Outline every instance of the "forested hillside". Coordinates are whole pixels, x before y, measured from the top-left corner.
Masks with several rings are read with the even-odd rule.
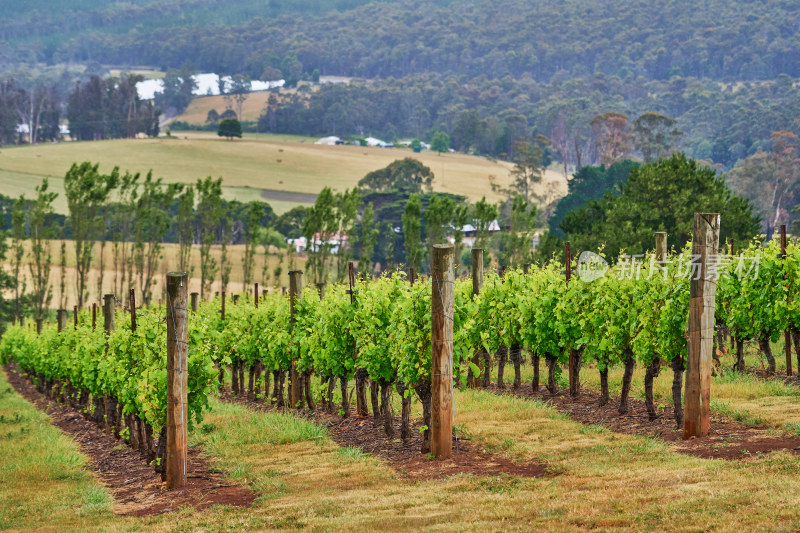
[[[362,0],[305,0],[301,2],[241,0],[226,2],[223,9],[210,0],[138,1],[130,2],[69,2],[79,8],[52,7],[50,2],[5,3],[0,29],[4,61],[33,60],[50,62],[95,60],[102,63],[177,67],[190,60],[198,70],[245,73],[258,78],[266,67],[280,68],[286,58],[296,56],[304,71],[367,77],[399,77],[422,72],[455,73],[468,76],[528,76],[539,81],[588,75],[599,72],[624,78],[668,79],[677,75],[731,80],[769,79],[783,73],[800,77],[800,17],[794,1],[670,0],[644,1],[569,0],[554,3],[542,0],[470,0],[366,3]]]

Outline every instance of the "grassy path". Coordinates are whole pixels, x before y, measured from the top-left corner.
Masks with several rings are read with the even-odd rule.
[[[3,526],[18,529],[40,526],[60,529],[143,530],[269,530],[301,528],[338,531],[371,530],[497,530],[652,529],[775,530],[796,530],[800,525],[800,459],[784,452],[737,462],[701,459],[676,453],[658,439],[615,434],[603,428],[575,423],[543,403],[478,391],[456,392],[456,423],[485,448],[521,460],[542,460],[556,475],[538,479],[524,479],[511,476],[483,477],[460,475],[438,480],[412,482],[401,478],[380,461],[334,444],[319,427],[288,414],[256,412],[243,406],[212,402],[213,410],[191,436],[192,445],[202,445],[222,471],[259,492],[253,509],[217,508],[198,513],[184,508],[168,516],[134,519],[112,516],[108,495],[93,479],[74,444],[47,423],[45,417],[17,396],[0,375],[0,507]],[[9,423],[18,412],[22,422]]]

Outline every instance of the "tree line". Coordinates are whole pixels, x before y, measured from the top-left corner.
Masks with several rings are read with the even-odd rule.
[[[347,2],[320,0],[311,3],[241,0],[228,3],[223,11],[209,0],[82,4],[68,10],[32,5],[25,9],[17,9],[0,23],[0,38],[10,43],[6,61],[59,63],[95,61],[120,65],[152,65],[176,69],[189,59],[200,70],[212,72],[239,72],[259,79],[267,69],[279,70],[288,81],[318,70],[323,74],[376,78],[399,77],[428,72],[495,78],[528,76],[537,81],[591,76],[597,72],[631,79],[668,80],[674,76],[705,78],[730,81],[775,79],[780,73],[800,77],[800,50],[796,28],[797,15],[791,2],[769,0],[755,4],[734,0],[710,0],[700,3],[619,1],[611,5],[601,0],[553,2],[521,0],[504,1],[502,10],[490,0]]]
[[[0,274],[0,290],[13,296],[0,302],[5,317],[16,319],[29,314],[44,319],[52,303],[54,283],[60,286],[59,308],[67,308],[66,284],[74,286],[77,306],[84,307],[93,293],[98,299],[110,283],[120,301],[134,287],[145,305],[154,300],[154,280],[164,260],[164,242],[178,243],[174,268],[192,273],[198,269],[201,297],[208,297],[216,280],[224,292],[231,286],[232,244],[244,245],[241,258],[243,288],[258,280],[263,286],[278,286],[284,267],[295,269],[297,259],[294,243],[284,252],[286,238],[305,237],[306,272],[316,285],[346,279],[348,261],[357,259],[360,272],[376,273],[401,267],[427,273],[433,243],[454,242],[459,270],[472,264],[467,245],[484,249],[486,264],[505,268],[545,262],[564,253],[559,235],[540,231],[547,215],[534,192],[542,177],[541,151],[528,148],[534,155],[516,162],[509,187],[498,189],[505,199],[494,204],[484,198],[472,204],[462,197],[432,192],[433,171],[415,159],[407,158],[364,176],[356,187],[336,194],[326,186],[309,208],[299,206],[277,217],[267,203],[227,201],[222,198],[222,179],[204,178],[193,184],[165,184],[161,178],[119,171],[101,172],[97,163],[74,164],[64,177],[68,214],[59,218],[52,209],[56,195],[45,178],[32,199],[4,200],[6,228],[0,255],[9,267]],[[692,211],[727,213],[722,237],[746,241],[757,234],[760,220],[749,201],[731,192],[723,176],[678,153],[641,165],[625,162],[608,167],[584,167],[573,180],[584,188],[570,188],[572,208],[557,226],[577,249],[604,249],[606,254],[638,253],[648,248],[653,231],[667,231],[678,247],[692,236],[686,223]],[[270,272],[266,259],[259,272],[256,257],[279,252],[279,264]],[[598,200],[579,196],[591,180],[602,195]],[[610,188],[605,174],[610,171],[618,181]],[[68,246],[76,264],[67,269]],[[193,249],[199,249],[199,264],[192,260]],[[539,247],[532,247],[538,233]],[[88,274],[97,271],[93,281]]]

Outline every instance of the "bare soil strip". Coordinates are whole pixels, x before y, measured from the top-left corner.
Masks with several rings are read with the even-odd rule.
[[[524,385],[516,390],[508,386],[502,390],[492,383],[491,391],[500,394],[513,395],[524,398],[541,400],[580,423],[601,425],[617,433],[657,437],[667,442],[675,451],[700,457],[734,460],[744,459],[778,450],[785,450],[800,456],[800,439],[772,435],[768,428],[748,426],[711,412],[711,429],[708,437],[683,440],[683,431],[676,429],[673,406],[661,405],[658,409],[658,419],[649,420],[644,401],[629,398],[629,412],[623,415],[618,412],[619,398],[612,398],[607,405],[600,407],[600,395],[593,390],[582,388],[578,398],[569,397],[568,390],[561,390],[552,396],[544,387],[535,392],[530,385]]]
[[[189,447],[187,485],[183,490],[166,491],[159,474],[155,473],[153,467],[146,464],[145,456],[114,437],[105,433],[93,423],[85,419],[82,414],[65,405],[51,401],[38,392],[28,379],[11,365],[5,365],[5,371],[9,382],[16,391],[51,418],[51,423],[75,440],[83,453],[89,457],[92,468],[102,482],[112,493],[115,501],[114,513],[120,515],[145,516],[171,512],[181,507],[190,506],[199,510],[214,505],[251,506],[257,495],[246,488],[228,481],[219,473],[212,471],[208,460],[199,448]]]
[[[537,462],[518,462],[503,456],[482,451],[474,443],[464,440],[454,441],[452,457],[444,460],[432,459],[421,452],[422,440],[419,421],[412,421],[409,435],[405,442],[400,438],[400,417],[394,417],[394,438],[387,437],[382,424],[376,424],[373,418],[353,415],[345,419],[317,408],[314,412],[296,411],[296,415],[305,417],[326,428],[333,441],[342,446],[359,448],[366,454],[383,459],[403,478],[413,480],[437,479],[459,474],[471,474],[477,476],[497,476],[503,474],[532,478],[552,475],[544,464]],[[265,411],[274,411],[278,409],[262,401],[251,401],[231,395],[228,390],[221,396],[224,401],[239,403],[253,409]]]

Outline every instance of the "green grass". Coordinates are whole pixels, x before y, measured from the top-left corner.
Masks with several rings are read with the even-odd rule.
[[[49,423],[47,417],[14,392],[8,383],[4,373],[0,373],[0,529],[23,529],[49,524],[61,524],[69,528],[80,528],[97,520],[111,518],[111,501],[108,493],[91,474],[86,458],[79,452],[77,445]]]
[[[660,439],[618,434],[600,426],[579,424],[543,403],[479,390],[455,391],[456,424],[469,430],[472,445],[523,461],[543,461],[553,475],[533,480],[510,475],[482,476],[460,474],[441,479],[412,481],[356,448],[336,446],[323,429],[296,415],[251,410],[246,407],[211,401],[212,410],[190,436],[192,446],[202,446],[217,470],[255,490],[259,497],[251,509],[218,507],[201,512],[183,508],[172,515],[134,519],[111,516],[104,493],[85,470],[79,458],[50,458],[46,453],[28,454],[35,442],[21,441],[3,451],[9,456],[1,464],[23,478],[11,488],[0,477],[0,506],[4,526],[19,528],[48,526],[67,529],[162,531],[307,529],[331,531],[484,530],[628,530],[642,531],[684,529],[727,531],[791,531],[800,528],[800,458],[782,451],[740,461],[707,460],[678,453]],[[0,428],[15,431],[43,417],[31,409],[8,408],[9,403],[27,405],[12,392],[3,393],[4,380],[0,380]],[[725,378],[711,388],[726,387],[730,395],[760,388],[759,380]],[[715,409],[747,410],[747,399],[728,398],[715,405]],[[75,446],[45,424],[36,439],[52,430],[70,448]],[[794,403],[794,394],[775,397]],[[55,472],[63,472],[63,479],[55,479]],[[754,408],[749,415],[761,416]]]

